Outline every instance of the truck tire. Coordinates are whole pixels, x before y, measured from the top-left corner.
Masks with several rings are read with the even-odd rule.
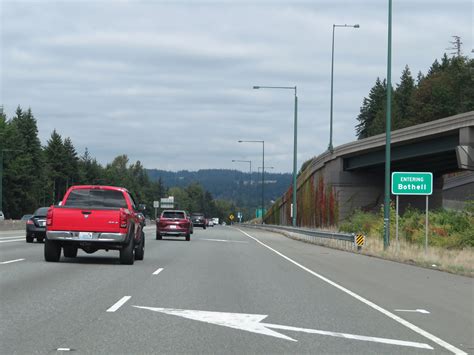
[[[130,239],[127,245],[126,245],[121,249],[120,250],[120,262],[121,264],[132,265],[134,264],[134,247],[133,238],[134,237],[130,236]]]
[[[26,236],[26,242],[29,243],[33,243],[34,237],[32,235],[28,234]]]
[[[58,262],[60,258],[61,252],[61,247],[57,242],[46,239],[44,247],[44,257],[46,261],[51,262]]]
[[[71,246],[65,246],[64,245],[63,250],[64,257],[70,258],[74,258],[77,257],[78,249],[77,247]]]
[[[143,260],[144,258],[145,239],[145,236],[143,232],[142,232],[140,244],[138,246],[135,250],[135,260]]]
[[[160,233],[158,232],[156,232],[156,240],[162,240],[162,237]]]
[[[190,241],[190,234],[189,232],[186,236],[186,241]]]

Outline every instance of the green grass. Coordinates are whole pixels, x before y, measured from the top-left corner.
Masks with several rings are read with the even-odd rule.
[[[399,244],[395,240],[395,211],[391,209],[391,241],[389,249],[383,249],[383,209],[378,213],[365,212],[358,210],[339,226],[340,231],[362,233],[367,236],[366,245],[362,248],[362,253],[397,261],[410,263],[426,267],[433,267],[437,269],[468,276],[474,276],[474,203],[469,202],[465,210],[460,212],[440,209],[429,213],[428,251],[424,250],[425,236],[425,212],[410,208],[399,218]]]
[[[443,209],[429,212],[429,231],[428,233],[429,245],[442,248],[453,249],[474,248],[474,215],[472,211],[473,204],[470,203],[466,209],[462,212],[447,210]],[[340,231],[355,232],[363,232],[367,237],[378,238],[383,238],[383,211],[376,213],[365,212],[357,210],[345,221],[340,226]],[[399,237],[410,244],[423,245],[425,238],[425,212],[412,208],[408,208],[403,215],[399,217]],[[391,212],[391,233],[392,241],[395,237],[395,212],[392,207]]]

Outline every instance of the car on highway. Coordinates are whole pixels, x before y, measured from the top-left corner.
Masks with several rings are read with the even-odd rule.
[[[161,214],[159,219],[157,219],[156,224],[156,240],[161,240],[163,236],[180,236],[185,237],[186,241],[190,241],[190,237],[192,233],[193,226],[191,221],[188,217],[185,211],[181,210],[164,210]]]
[[[47,212],[49,208],[47,207],[40,207],[33,213],[26,223],[26,243],[32,243],[36,237],[37,242],[43,242],[45,238],[46,234],[46,218]]]
[[[33,215],[34,214],[26,214],[22,216],[20,220],[24,221],[28,221]]]
[[[5,218],[3,212],[4,211],[0,211],[0,221],[3,221]]]
[[[207,222],[207,226],[212,227],[214,227],[214,223],[212,219],[208,219],[206,220]]]
[[[46,221],[46,236],[44,252],[45,261],[58,262],[63,248],[65,258],[75,258],[79,248],[89,254],[101,250],[118,250],[121,264],[133,264],[135,260],[144,260],[145,237],[141,220],[138,214],[144,209],[144,205],[137,205],[133,197],[126,188],[112,186],[83,185],[71,187],[66,193],[60,206],[51,206],[47,212]]]
[[[192,213],[191,216],[192,225],[201,227],[204,229],[206,229],[206,219],[203,213]]]

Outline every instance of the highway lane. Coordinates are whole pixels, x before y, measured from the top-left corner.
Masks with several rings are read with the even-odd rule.
[[[42,244],[10,243],[0,244],[1,261],[22,258],[26,260],[0,266],[1,319],[0,330],[0,354],[55,353],[58,348],[71,349],[84,354],[107,353],[125,354],[168,353],[450,353],[447,349],[402,325],[283,258],[235,228],[218,226],[204,230],[196,228],[191,242],[175,239],[155,241],[153,227],[147,227],[145,260],[136,262],[133,266],[119,265],[117,252],[100,252],[90,255],[80,252],[77,259],[62,259],[60,263],[44,263]],[[272,233],[248,229],[244,231],[293,259],[370,299],[388,310],[393,311],[393,298],[405,297],[406,290],[384,301],[386,294],[395,292],[392,288],[380,287],[381,280],[369,280],[370,270],[385,268],[389,276],[397,275],[399,267],[406,267],[409,272],[407,287],[429,272],[433,271],[392,263],[297,242]],[[471,317],[471,322],[457,339],[456,309],[443,322],[453,325],[452,331],[435,328],[437,336],[462,350],[468,350],[469,344],[458,344],[466,333],[472,332],[472,307],[461,321]],[[430,314],[402,314],[404,318],[428,331],[432,330],[427,317],[439,316],[435,298],[430,300]],[[472,292],[472,280],[438,272],[456,287],[458,282],[468,282]],[[397,306],[420,308],[415,297],[397,301]],[[452,297],[466,297],[464,286],[452,291]],[[363,336],[357,339],[342,338],[334,332]],[[269,315],[258,323],[256,316],[244,316],[240,314]],[[108,312],[121,300],[127,301],[113,312]],[[429,346],[431,350],[413,346]],[[395,283],[403,285],[403,278]]]
[[[469,352],[474,352],[474,282],[472,278],[454,275],[443,272],[346,252],[303,243],[289,243],[283,238],[279,238],[270,233],[253,229],[245,229],[250,233],[266,244],[285,253],[285,255],[297,257],[300,262],[313,270],[320,271],[327,277],[341,284],[360,295],[365,296],[379,305],[428,331],[434,334],[448,334],[451,343]],[[423,313],[394,311],[398,310],[413,310],[420,309],[430,311],[429,316],[424,316]]]

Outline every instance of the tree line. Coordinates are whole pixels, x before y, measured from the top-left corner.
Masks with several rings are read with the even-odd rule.
[[[418,73],[416,80],[412,77],[409,67],[405,66],[400,78],[400,82],[392,90],[392,110],[391,129],[394,130],[439,119],[457,114],[474,110],[474,87],[473,82],[474,60],[464,56],[458,56],[448,57],[445,53],[440,62],[436,59],[429,69],[427,74]],[[386,80],[377,78],[367,97],[364,98],[357,119],[356,132],[359,140],[365,138],[386,132],[386,106],[387,84]]]
[[[146,170],[139,160],[133,163],[126,155],[120,155],[114,158],[112,162],[103,166],[94,158],[86,148],[82,155],[78,153],[70,137],[63,137],[54,129],[45,146],[41,145],[38,135],[37,121],[30,108],[25,111],[18,107],[13,118],[8,119],[2,109],[0,113],[0,167],[3,171],[3,203],[0,207],[7,218],[18,219],[24,214],[32,213],[37,207],[55,205],[62,199],[69,186],[80,184],[111,185],[126,187],[140,203],[147,204],[147,214],[153,216],[153,201],[158,200],[170,193],[161,180],[151,181]],[[220,204],[214,202],[211,195],[199,186],[190,186],[187,190],[190,199],[197,198],[201,202],[195,207],[214,214],[222,214],[215,212]],[[192,209],[187,205],[188,210],[194,210],[194,205]]]

